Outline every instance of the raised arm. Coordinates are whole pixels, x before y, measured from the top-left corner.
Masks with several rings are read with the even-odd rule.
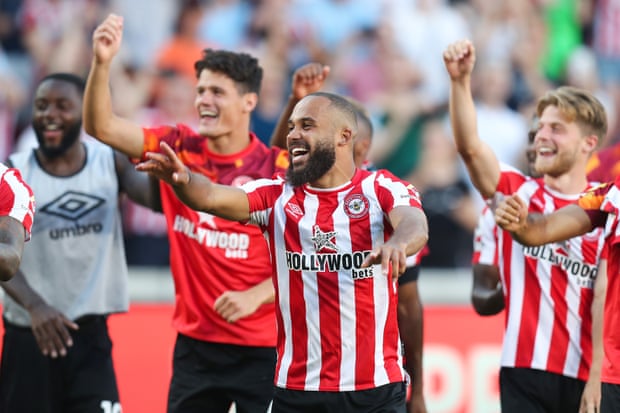
[[[83,123],[85,131],[99,140],[132,157],[139,158],[143,151],[143,134],[142,129],[139,125],[117,116],[113,112],[109,81],[112,62],[120,47],[122,41],[123,17],[111,14],[95,30],[93,34],[93,58],[85,90],[83,104]]]
[[[291,94],[285,107],[279,118],[270,140],[271,146],[279,147],[283,149],[287,149],[286,138],[288,131],[288,121],[295,105],[304,97],[311,93],[318,91],[321,89],[330,71],[330,67],[322,65],[321,63],[309,63],[302,66],[295,71],[292,78]]]
[[[515,240],[524,245],[531,246],[536,246],[564,240],[582,235],[592,230],[594,226],[587,212],[577,204],[570,204],[549,214],[528,214],[528,210],[523,200],[517,195],[511,195],[500,202],[495,212],[495,219],[497,224],[504,229],[511,232]]]
[[[161,153],[148,152],[146,156],[147,160],[137,165],[136,169],[150,174],[155,178],[161,179],[171,184],[177,196],[181,201],[194,210],[203,211],[232,221],[245,221],[249,219],[249,203],[246,193],[241,189],[235,187],[213,183],[206,177],[198,173],[192,173],[180,160],[170,146],[161,141]]]
[[[499,163],[491,148],[479,138],[477,130],[477,121],[475,107],[471,89],[471,76],[476,58],[474,45],[466,39],[449,45],[443,55],[445,66],[450,78],[450,90],[449,109],[452,128],[457,149],[467,168],[472,182],[484,198],[491,197],[495,192],[499,181],[500,173]]]

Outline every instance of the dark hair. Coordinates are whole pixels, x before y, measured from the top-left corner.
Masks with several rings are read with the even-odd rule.
[[[223,50],[205,49],[201,60],[196,61],[194,67],[198,78],[203,70],[209,70],[214,72],[223,74],[232,79],[237,85],[239,92],[244,93],[259,93],[263,74],[263,70],[259,65],[257,59],[250,55],[245,53],[239,53]]]
[[[60,72],[56,73],[52,73],[47,75],[40,80],[39,85],[48,80],[57,80],[62,81],[73,84],[77,88],[81,96],[84,92],[85,88],[85,82],[83,78],[77,75],[70,73],[65,73]]]
[[[324,97],[330,100],[330,105],[332,105],[338,109],[340,113],[344,115],[355,128],[357,128],[357,111],[354,105],[346,98],[342,96],[333,93],[325,92],[315,92],[306,96],[311,96]]]

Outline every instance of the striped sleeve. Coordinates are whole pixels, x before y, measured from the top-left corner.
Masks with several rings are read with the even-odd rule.
[[[24,227],[26,235],[26,240],[30,239],[35,209],[34,195],[32,189],[23,181],[20,171],[14,168],[8,168],[3,174],[0,183],[0,215],[5,216],[9,216],[16,219],[22,223]]]
[[[284,181],[281,176],[274,179],[260,179],[249,182],[241,186],[248,196],[250,214],[250,218],[249,222],[257,225],[264,229],[269,225],[269,217],[273,208],[275,201],[282,192]]]
[[[474,251],[472,259],[472,264],[498,265],[497,242],[497,227],[494,218],[492,209],[485,205],[474,233]]]
[[[381,170],[376,172],[377,192],[380,204],[385,213],[389,213],[393,209],[398,206],[411,206],[422,209],[420,196],[416,188],[411,184],[395,176],[390,172],[386,170]]]

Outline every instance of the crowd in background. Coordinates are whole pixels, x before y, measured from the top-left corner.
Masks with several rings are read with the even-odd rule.
[[[178,122],[194,127],[199,119],[193,106],[195,78],[194,63],[206,47],[244,51],[258,57],[265,72],[258,107],[253,113],[252,130],[267,143],[289,94],[291,72],[312,60],[332,67],[324,89],[347,95],[362,103],[370,112],[376,130],[369,160],[411,182],[420,190],[429,223],[429,253],[421,266],[454,268],[470,266],[473,233],[482,203],[473,189],[455,150],[446,118],[449,80],[443,68],[442,52],[450,42],[469,37],[477,47],[478,62],[474,77],[474,94],[477,106],[479,135],[490,144],[501,161],[523,169],[533,102],[547,89],[564,83],[591,90],[605,105],[611,126],[605,147],[618,140],[617,114],[620,109],[620,0],[216,0],[1,0],[0,13],[0,159],[6,159],[10,152],[37,144],[28,123],[33,86],[47,73],[61,71],[86,76],[91,60],[91,38],[94,28],[110,12],[124,16],[124,45],[112,76],[112,92],[123,89],[123,99],[112,103],[116,111],[147,126]],[[126,202],[124,208],[128,261],[134,265],[168,265],[166,226],[163,216]]]

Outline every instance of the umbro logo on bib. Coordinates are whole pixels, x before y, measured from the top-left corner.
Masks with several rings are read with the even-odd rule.
[[[65,219],[74,221],[79,219],[100,206],[105,202],[105,199],[79,192],[73,191],[68,191],[63,194],[49,203],[43,206],[40,211],[48,214],[58,216]]]

